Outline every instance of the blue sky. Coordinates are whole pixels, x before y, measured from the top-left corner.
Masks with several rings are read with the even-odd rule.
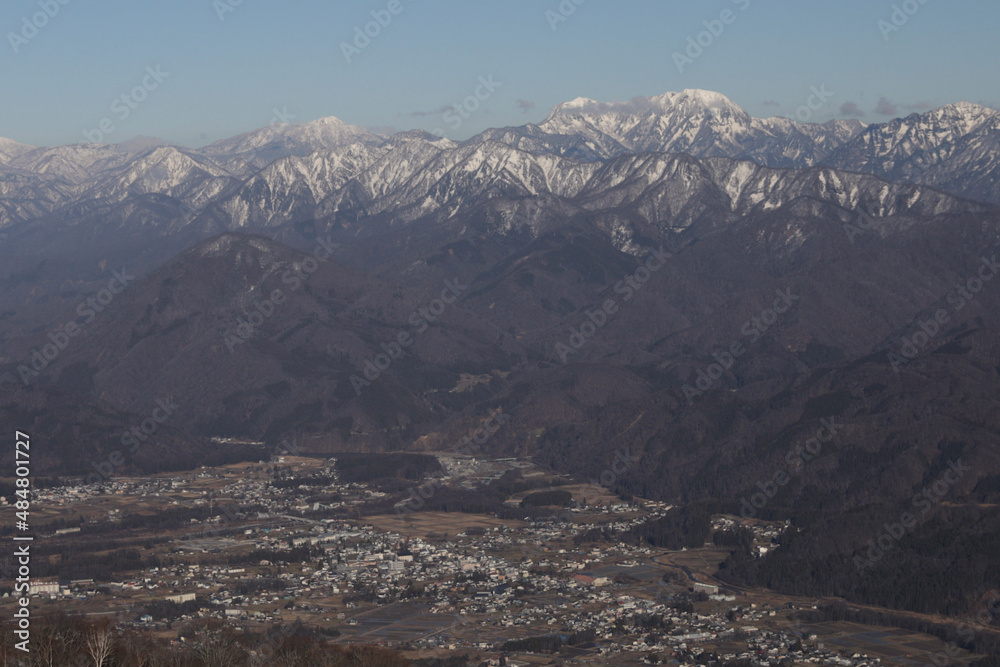
[[[115,122],[104,141],[121,142],[137,135],[156,136],[181,145],[197,146],[269,124],[278,109],[300,123],[332,114],[350,123],[381,128],[443,130],[448,137],[461,140],[488,127],[541,122],[556,103],[581,96],[609,102],[694,87],[722,92],[756,116],[791,115],[808,100],[812,86],[824,86],[833,94],[811,120],[856,117],[870,123],[961,100],[1000,105],[998,28],[1000,5],[996,0],[683,0],[497,0],[172,0],[7,0],[0,9],[0,87],[6,94],[0,109],[0,135],[37,146],[80,142],[107,117]],[[457,127],[445,121],[446,108],[476,94],[481,76],[501,84]],[[348,63],[341,48],[372,20],[372,11],[393,19]],[[706,20],[720,35],[702,35],[703,51],[680,71],[673,57],[706,30]],[[145,81],[151,87],[132,100],[127,118],[114,100]],[[885,37],[878,21],[891,22],[895,6],[912,12],[897,13],[898,28]],[[46,4],[50,14],[34,32],[24,24],[41,11]],[[147,76],[147,66],[165,73],[159,82]],[[386,14],[394,1],[402,8],[397,15]]]

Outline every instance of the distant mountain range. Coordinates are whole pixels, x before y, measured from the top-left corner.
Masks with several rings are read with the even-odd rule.
[[[832,574],[819,584],[779,582],[774,568],[739,562],[739,581],[874,600],[912,608],[921,606],[897,591],[945,579],[944,528],[909,546],[915,581],[886,576],[870,590],[849,582],[853,557],[871,536],[856,527],[894,516],[956,457],[972,467],[941,511],[961,511],[980,581],[1000,587],[1000,547],[976,532],[994,520],[1000,491],[1000,281],[992,267],[1000,250],[999,112],[965,102],[877,125],[841,120],[820,125],[751,117],[721,94],[690,90],[620,104],[579,99],[559,105],[540,125],[490,130],[461,143],[415,131],[385,136],[329,118],[301,125],[276,125],[194,150],[143,140],[129,144],[36,148],[0,139],[0,379],[0,418],[35,430],[49,445],[45,474],[82,474],[121,446],[117,433],[143,421],[158,400],[176,399],[178,413],[123,471],[226,459],[210,439],[229,436],[276,445],[292,437],[316,451],[449,450],[498,408],[512,418],[485,446],[486,452],[519,455],[589,480],[609,468],[616,449],[627,448],[642,462],[615,479],[616,491],[735,511],[783,466],[787,453],[831,417],[845,424],[841,435],[760,511],[795,521],[802,537],[788,553],[825,563]],[[979,583],[953,581],[955,609],[972,604]],[[117,294],[107,290],[113,270],[136,276]],[[833,535],[837,547],[816,552]]]
[[[887,180],[931,186],[972,200],[1000,203],[997,170],[1000,112],[978,105],[962,103],[868,127],[859,121],[832,121],[822,125],[798,123],[784,118],[755,119],[721,94],[693,89],[624,103],[601,103],[581,98],[558,105],[542,124],[490,130],[459,144],[414,131],[386,137],[329,117],[301,125],[274,125],[196,150],[165,146],[149,138],[119,145],[84,144],[39,149],[0,138],[0,226],[9,227],[44,216],[67,217],[80,205],[106,205],[154,193],[171,198],[163,203],[202,209],[213,205],[227,212],[227,229],[274,225],[295,217],[306,203],[330,213],[378,199],[378,209],[413,207],[415,199],[430,194],[411,215],[449,207],[427,187],[455,180],[464,171],[469,185],[481,190],[493,185],[494,175],[504,178],[527,195],[574,196],[602,161],[643,153],[685,153],[697,158],[726,157],[776,168],[808,168],[820,165],[874,175]]]

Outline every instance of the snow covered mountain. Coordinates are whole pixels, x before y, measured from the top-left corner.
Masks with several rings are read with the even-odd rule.
[[[6,163],[11,159],[31,150],[34,147],[24,144],[22,144],[12,140],[0,137],[0,164]]]
[[[638,98],[622,103],[607,103],[581,98],[557,105],[541,125],[487,131],[484,136],[529,148],[547,148],[552,151],[592,159],[607,159],[628,153],[645,152],[685,152],[698,157],[720,156],[751,159],[766,166],[783,167],[805,167],[814,165],[834,148],[850,140],[866,126],[858,121],[832,121],[823,125],[798,123],[784,118],[757,119],[720,93],[701,90],[686,90],[648,98]]]
[[[898,518],[913,494],[960,454],[981,479],[963,479],[932,526],[973,525],[998,502],[996,434],[1000,428],[1000,290],[984,287],[1000,252],[998,112],[964,103],[878,125],[839,120],[821,125],[753,117],[721,94],[690,90],[617,104],[581,99],[559,104],[541,124],[491,130],[462,143],[415,131],[384,136],[328,118],[301,125],[276,125],[197,149],[166,146],[155,140],[36,148],[0,139],[0,413],[5,423],[27,424],[52,453],[38,474],[84,475],[147,415],[155,397],[177,397],[184,409],[129,462],[139,471],[200,465],[210,437],[274,443],[297,438],[315,452],[449,451],[499,406],[512,419],[483,450],[490,458],[533,457],[537,464],[587,480],[609,469],[619,445],[643,462],[623,473],[614,491],[666,502],[732,503],[787,466],[787,451],[816,433],[818,419],[835,418],[847,431],[775,498],[774,517],[799,503],[810,523],[777,553],[821,545],[793,563],[833,572],[828,545],[865,551],[870,528]],[[920,543],[959,544],[958,551],[919,555],[936,567],[926,579],[951,596],[955,557],[967,543],[981,545],[966,585],[970,601],[981,604],[983,572],[998,572],[995,544],[977,534],[957,542],[944,530]],[[850,511],[836,536],[828,528],[840,507]],[[136,277],[112,296],[114,273]],[[842,580],[858,580],[856,568],[845,555]],[[362,390],[371,363],[383,371]]]
[[[980,105],[960,102],[921,114],[915,114],[883,124],[867,127],[861,133],[832,152],[824,161],[832,166],[875,174],[888,180],[924,183],[970,198],[1000,203],[1000,112]]]
[[[139,219],[144,234],[186,234],[189,241],[226,230],[276,230],[306,226],[367,235],[423,220],[439,223],[480,210],[494,230],[512,230],[512,220],[533,221],[528,227],[536,234],[541,221],[626,208],[644,224],[660,229],[685,229],[709,211],[724,217],[780,208],[799,198],[812,198],[854,211],[860,207],[873,214],[895,215],[915,207],[934,212],[977,207],[935,193],[926,186],[981,202],[1000,203],[1000,112],[966,102],[872,126],[849,120],[810,125],[783,118],[756,119],[722,94],[700,90],[609,103],[580,98],[557,105],[542,124],[489,130],[460,144],[416,131],[384,136],[330,117],[298,125],[277,124],[196,149],[176,148],[151,139],[119,145],[83,144],[40,149],[0,139],[0,227],[46,242],[65,229],[93,226],[91,239],[131,234]],[[620,248],[632,243],[617,221]],[[542,201],[549,214],[536,215]]]
[[[697,157],[728,157],[750,160],[765,166],[781,168],[803,168],[821,165],[873,174],[888,180],[923,183],[972,199],[1000,204],[1000,112],[983,106],[964,102],[880,124],[866,125],[856,120],[837,120],[821,124],[800,123],[784,118],[755,119],[722,94],[699,90],[686,90],[650,98],[637,98],[625,103],[607,103],[581,98],[557,105],[541,125],[488,130],[476,140],[494,140],[534,152],[549,152],[591,160],[604,160],[630,153],[647,152],[688,153]]]
[[[214,143],[202,149],[202,154],[217,160],[235,173],[248,175],[279,159],[292,156],[302,157],[320,149],[333,149],[357,143],[369,145],[381,143],[385,138],[358,126],[349,125],[332,116],[301,124],[274,123],[267,127]]]

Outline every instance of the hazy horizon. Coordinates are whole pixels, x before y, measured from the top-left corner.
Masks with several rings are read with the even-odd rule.
[[[332,115],[350,124],[383,130],[440,130],[451,139],[463,140],[489,128],[541,122],[554,105],[580,96],[602,101],[627,100],[694,88],[721,92],[756,117],[793,116],[816,85],[834,93],[810,119],[820,123],[836,118],[857,118],[869,124],[960,101],[1000,106],[991,66],[999,54],[990,28],[1000,23],[1000,6],[980,0],[965,2],[961,12],[944,3],[846,2],[833,5],[725,0],[678,7],[635,1],[613,4],[575,0],[476,4],[387,0],[331,6],[317,1],[299,0],[278,7],[226,0],[154,8],[113,0],[99,11],[68,0],[37,0],[9,3],[0,12],[7,45],[0,49],[0,84],[18,94],[0,113],[0,136],[38,147],[77,143],[106,117],[116,121],[114,134],[105,140],[114,144],[138,136],[156,137],[175,145],[197,147],[268,125],[280,115],[297,124]],[[475,94],[482,76],[499,84],[459,126],[445,122],[444,113]],[[155,85],[127,107],[120,100],[145,82]],[[147,79],[148,68],[160,68],[161,80]]]

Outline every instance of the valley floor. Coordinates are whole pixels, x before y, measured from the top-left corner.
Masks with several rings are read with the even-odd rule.
[[[340,481],[335,460],[288,456],[275,461],[36,491],[33,506],[36,525],[47,524],[34,543],[32,614],[35,619],[54,613],[116,618],[121,626],[153,634],[179,647],[185,624],[213,617],[252,631],[299,622],[338,643],[364,643],[400,648],[412,659],[468,654],[485,663],[505,656],[508,664],[655,664],[672,661],[690,665],[709,659],[752,664],[921,665],[930,663],[971,664],[976,656],[951,650],[938,638],[897,629],[842,622],[804,623],[799,614],[830,602],[733,587],[716,578],[727,549],[712,545],[681,551],[585,540],[597,528],[621,532],[667,513],[669,505],[638,500],[627,502],[589,486],[547,476],[524,461],[445,460],[445,475],[422,487],[429,494],[450,486],[483,487],[510,470],[539,481],[539,488],[567,490],[579,506],[519,519],[482,514],[417,510],[366,483]],[[784,526],[717,515],[712,529],[725,530],[740,524],[753,530],[756,549],[768,550]],[[530,494],[521,492],[507,502],[515,515]],[[0,507],[2,526],[13,525],[13,509]],[[0,603],[6,617],[16,601],[5,593]]]

